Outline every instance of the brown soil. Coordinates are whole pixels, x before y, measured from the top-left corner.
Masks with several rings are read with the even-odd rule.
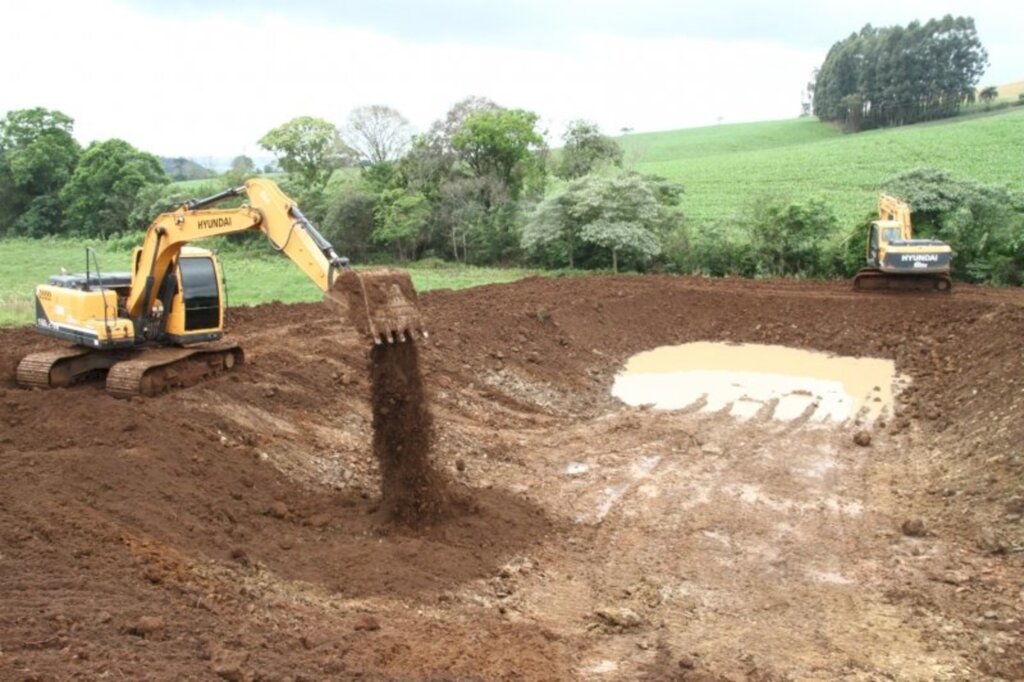
[[[389,519],[411,526],[429,525],[445,517],[451,503],[446,481],[429,459],[433,437],[433,425],[418,363],[417,347],[414,343],[378,344],[370,351],[370,369],[373,412],[373,449],[379,464],[382,481],[382,504]]]
[[[94,383],[53,391],[23,391],[14,386],[14,365],[24,353],[56,346],[26,329],[0,329],[0,680],[129,679],[291,680],[348,679],[1012,680],[1024,677],[1024,453],[1023,294],[961,286],[951,296],[854,294],[847,283],[762,282],[658,277],[530,280],[420,298],[431,340],[417,348],[433,418],[432,462],[466,503],[416,529],[388,523],[380,494],[383,468],[373,456],[374,402],[366,343],[326,305],[271,305],[231,311],[232,335],[246,348],[247,364],[203,384],[150,399],[115,400]],[[828,427],[806,422],[736,421],[727,415],[626,408],[608,396],[612,378],[630,354],[659,345],[704,340],[781,344],[844,354],[891,358],[912,381],[887,424]]]

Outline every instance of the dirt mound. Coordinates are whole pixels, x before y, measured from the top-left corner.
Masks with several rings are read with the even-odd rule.
[[[379,344],[370,351],[370,368],[373,410],[373,449],[380,466],[382,481],[382,504],[388,518],[412,526],[430,525],[444,517],[451,509],[452,501],[445,478],[434,468],[429,458],[433,439],[433,428],[427,395],[424,389],[418,362],[417,346],[413,343]]]
[[[409,373],[386,372],[375,388],[371,367],[410,367],[410,356],[368,357],[365,342],[325,305],[269,305],[230,311],[231,333],[246,348],[247,364],[204,384],[150,399],[114,400],[96,383],[48,392],[15,389],[14,366],[28,352],[58,346],[23,328],[0,332],[0,679],[610,679],[973,679],[1021,677],[1023,619],[1018,594],[1021,580],[1024,364],[1015,361],[1024,329],[1024,295],[962,286],[950,296],[852,294],[847,283],[765,282],[659,277],[598,277],[533,280],[421,297],[431,342],[393,347],[418,353],[422,385]],[[608,395],[613,377],[629,355],[659,345],[704,340],[779,344],[845,354],[886,357],[913,380],[891,420],[862,448],[852,441],[861,424],[834,431],[807,424],[736,423],[726,416],[627,409]],[[431,523],[415,529],[383,522],[393,503],[398,516],[428,512]],[[389,495],[390,485],[411,475],[431,481],[410,497]],[[927,532],[910,537],[899,530],[906,519],[921,519]],[[441,514],[453,490],[468,500],[452,515]],[[382,409],[400,418],[374,434]],[[597,613],[630,615],[614,628]],[[429,391],[431,412],[412,396]]]

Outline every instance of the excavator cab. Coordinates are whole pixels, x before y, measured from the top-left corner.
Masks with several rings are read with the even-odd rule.
[[[182,345],[219,339],[223,333],[223,320],[224,310],[222,284],[223,279],[219,260],[208,250],[185,247],[179,255],[173,274],[165,280],[170,291],[162,295],[156,305],[164,305],[167,317],[163,332],[169,342]]]

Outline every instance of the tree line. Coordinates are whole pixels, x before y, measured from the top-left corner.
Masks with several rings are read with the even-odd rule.
[[[299,182],[295,194],[319,218],[338,247],[360,261],[386,253],[401,261],[430,256],[463,263],[510,264],[529,260],[571,267],[644,267],[658,251],[659,235],[678,227],[682,219],[677,207],[682,189],[663,191],[666,180],[622,171],[623,152],[618,143],[589,121],[570,122],[556,155],[549,150],[536,112],[503,107],[486,98],[470,97],[456,103],[424,133],[416,136],[402,114],[384,105],[354,109],[341,130],[326,120],[296,118],[267,133],[259,143],[277,155],[282,168]],[[654,205],[630,204],[633,188],[643,193]],[[337,168],[356,165],[360,172],[335,174]]]
[[[820,120],[838,123],[850,131],[908,124],[955,115],[963,104],[975,101],[978,82],[988,64],[988,55],[979,38],[972,18],[947,16],[922,23],[915,20],[906,26],[875,27],[868,25],[833,45],[818,70],[813,85],[813,112]]]
[[[435,259],[463,263],[745,276],[849,277],[863,264],[868,214],[854,225],[841,225],[833,207],[824,199],[756,195],[735,215],[705,223],[687,221],[679,208],[685,190],[680,184],[625,168],[622,147],[590,121],[575,121],[568,126],[559,149],[549,150],[536,112],[502,107],[490,100],[473,97],[461,101],[418,136],[400,113],[386,106],[358,108],[341,128],[321,119],[300,116],[265,133],[259,144],[276,155],[280,169],[273,176],[342,252],[357,263]],[[135,245],[154,216],[190,198],[216,193],[258,173],[250,158],[238,156],[228,171],[185,192],[169,180],[157,159],[119,139],[94,142],[82,149],[72,136],[73,119],[60,112],[34,109],[9,112],[0,124],[0,234],[28,236],[67,235],[106,238],[120,234],[126,245]],[[1020,284],[1024,274],[1024,197],[1003,187],[976,183],[936,169],[917,169],[887,179],[879,188],[907,199],[915,209],[916,232],[948,241],[957,252],[953,275],[967,281]]]
[[[458,102],[424,134],[414,135],[408,121],[396,110],[380,105],[354,109],[343,130],[323,119],[300,116],[265,133],[259,144],[276,155],[282,175],[277,178],[343,251],[358,261],[386,257],[403,261],[429,256],[467,263],[512,264],[532,259],[557,265],[563,253],[572,267],[644,268],[658,252],[660,236],[681,224],[678,203],[682,188],[669,189],[666,180],[622,171],[622,148],[594,124],[583,120],[570,123],[557,156],[550,154],[536,112],[506,108],[484,98],[471,97]],[[102,238],[144,228],[155,215],[188,198],[169,179],[157,158],[118,139],[90,143],[84,150],[73,137],[73,118],[61,112],[38,108],[9,112],[0,123],[0,234],[25,236],[76,235]],[[239,184],[257,172],[250,158],[240,156],[217,182],[192,189],[193,194]],[[623,202],[637,189],[644,201]]]

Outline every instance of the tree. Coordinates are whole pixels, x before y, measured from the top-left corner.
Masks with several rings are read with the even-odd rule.
[[[576,268],[575,256],[580,247],[580,236],[581,222],[572,215],[572,208],[576,198],[572,191],[576,187],[571,187],[569,191],[553,196],[538,204],[523,229],[520,246],[529,253],[537,253],[547,250],[553,261],[558,264],[567,263],[569,268]]]
[[[464,132],[467,120],[476,115],[506,111],[492,101],[482,97],[469,97],[454,104],[444,118],[433,123],[427,132],[414,139],[408,152],[394,165],[398,186],[409,192],[423,194],[431,209],[424,238],[436,252],[450,251],[455,260],[484,262],[503,261],[516,254],[519,242],[518,226],[519,210],[505,179],[492,172],[478,172],[482,165],[472,165],[466,151],[478,149],[465,138],[460,143],[461,149],[456,149],[454,141],[457,135]],[[541,186],[540,162],[524,175],[519,185],[514,184],[513,190],[520,191],[530,181],[535,188]],[[364,174],[376,173],[375,168],[366,168]]]
[[[801,93],[800,112],[800,117],[805,117],[811,115],[813,108],[815,86],[819,69],[814,67],[811,73],[810,78]]]
[[[283,170],[291,174],[296,174],[309,189],[320,189],[324,187],[335,169],[340,167],[352,158],[354,153],[343,141],[337,128],[327,120],[306,116],[293,119],[269,132],[260,139],[259,144],[276,155]]]
[[[139,225],[133,225],[130,218],[137,203],[140,191],[148,185],[168,183],[168,178],[156,156],[138,150],[124,140],[112,139],[102,142],[94,142],[84,152],[70,179],[60,192],[60,199],[64,206],[64,225],[65,231],[103,238]]]
[[[407,193],[401,190],[387,190],[380,195],[376,215],[377,226],[372,236],[374,242],[395,245],[398,259],[403,260],[415,256],[415,251],[423,233],[430,213],[430,207],[425,197],[418,193]]]
[[[375,211],[377,204],[377,197],[362,179],[344,183],[332,192],[327,201],[325,216],[321,223],[325,236],[333,243],[340,254],[350,257],[355,262],[365,261],[369,253],[372,234],[375,228]]]
[[[601,133],[599,127],[594,123],[583,120],[573,120],[569,125],[563,136],[564,143],[559,164],[556,169],[556,174],[560,177],[571,180],[587,175],[602,165],[621,167],[623,160],[623,150],[615,140]]]
[[[821,120],[842,123],[850,130],[907,124],[956,114],[962,103],[973,100],[977,82],[987,66],[988,56],[977,35],[973,18],[947,16],[922,24],[916,21],[904,26],[876,28],[869,25],[833,45],[817,73],[814,85],[813,111]]]
[[[535,128],[539,118],[536,113],[519,109],[502,109],[490,111],[477,111],[468,115],[452,138],[452,145],[459,156],[478,177],[493,177],[504,185],[511,199],[517,199],[527,181],[543,174],[543,165],[540,154],[546,150],[543,137]]]
[[[806,276],[819,274],[822,264],[821,257],[825,240],[837,231],[839,223],[830,205],[820,199],[814,198],[801,202],[790,202],[776,198],[756,200],[750,213],[743,222],[750,238],[757,274],[772,276],[802,275]]]
[[[244,155],[238,155],[232,161],[229,170],[224,173],[224,178],[228,186],[233,187],[243,184],[245,180],[256,175],[256,169],[254,161],[251,157]]]
[[[245,175],[255,173],[255,165],[253,160],[251,157],[244,155],[239,155],[232,160],[230,170],[236,173]]]
[[[431,224],[438,245],[443,238],[456,254],[461,248],[463,260],[471,254],[476,262],[506,262],[519,254],[520,200],[523,193],[542,192],[545,177],[544,164],[546,148],[542,135],[536,130],[537,114],[528,111],[503,109],[488,100],[473,98],[457,104],[445,120],[437,123],[413,147],[415,163],[401,164],[415,187],[424,179],[423,191],[435,209]]]
[[[58,111],[37,108],[9,112],[0,123],[0,229],[33,236],[58,232],[61,225],[61,212],[57,194],[71,176],[81,152],[80,147],[72,135],[73,119]]]
[[[619,252],[628,251],[638,256],[646,258],[658,255],[661,251],[660,241],[652,232],[644,227],[641,221],[633,221],[623,220],[619,221],[600,219],[586,225],[581,232],[582,239],[611,250],[613,272],[618,273]]]
[[[978,99],[985,104],[988,105],[997,99],[999,94],[997,86],[988,86],[979,91],[978,95]]]
[[[477,96],[471,96],[461,100],[452,106],[446,114],[444,119],[436,121],[432,124],[424,139],[427,144],[436,148],[441,154],[454,154],[452,143],[453,138],[459,131],[468,117],[477,113],[502,111],[504,108],[488,98]]]
[[[439,233],[443,233],[445,241],[445,248],[451,247],[452,258],[456,261],[469,262],[469,257],[471,240],[474,247],[474,254],[478,249],[484,253],[490,251],[485,244],[481,244],[486,238],[490,216],[484,202],[480,197],[488,197],[491,204],[500,203],[495,201],[500,195],[500,189],[492,179],[454,174],[445,180],[440,187],[440,194],[437,203],[437,227]]]
[[[613,271],[618,272],[620,252],[646,259],[656,255],[662,250],[655,230],[663,226],[662,208],[655,191],[643,176],[630,173],[604,180],[597,178],[584,178],[579,187],[579,201],[570,212],[583,221],[579,236],[582,240],[611,250]]]
[[[522,233],[522,248],[535,253],[546,252],[560,258],[564,256],[571,268],[577,265],[576,255],[589,246],[609,251],[612,269],[618,272],[621,256],[633,257],[639,261],[645,261],[661,252],[661,236],[674,230],[680,220],[675,210],[682,188],[655,176],[626,173],[615,177],[586,176],[571,183],[563,193],[550,198],[538,205]]]
[[[362,159],[374,164],[397,161],[409,147],[412,136],[412,129],[407,119],[395,109],[380,104],[356,108],[349,114],[345,137],[350,147],[356,151]]]

